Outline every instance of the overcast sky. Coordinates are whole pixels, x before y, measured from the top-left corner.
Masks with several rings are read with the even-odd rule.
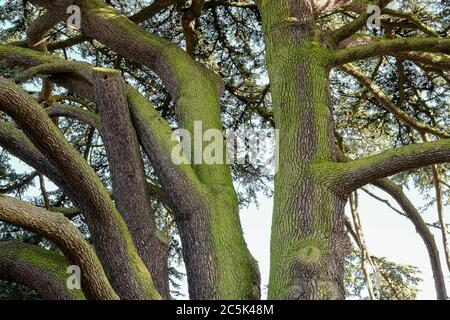
[[[410,221],[393,210],[362,192],[360,192],[359,204],[362,223],[368,248],[371,254],[380,257],[385,257],[394,262],[416,266],[421,270],[423,281],[420,286],[419,299],[436,299],[433,277],[427,252],[423,242]],[[272,199],[261,197],[259,209],[254,206],[242,211],[241,218],[247,242],[252,253],[259,262],[264,287],[267,287],[269,271],[271,214],[273,203]],[[441,254],[442,267],[447,271],[443,252],[442,240],[439,230],[434,228],[433,232]],[[427,222],[434,222],[438,221],[435,207],[431,207],[423,216]],[[414,204],[418,207],[423,205],[420,195],[416,191],[406,192]],[[394,200],[379,190],[376,194],[390,200],[393,205]],[[450,290],[450,275],[446,271],[447,289]],[[448,217],[448,207],[445,208]]]

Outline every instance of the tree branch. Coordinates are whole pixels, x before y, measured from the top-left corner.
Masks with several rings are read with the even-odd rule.
[[[196,19],[200,16],[204,6],[205,0],[193,0],[190,7],[184,12],[182,19],[182,24],[183,30],[185,37],[186,46],[186,50],[188,54],[191,58],[194,58],[195,48],[197,41],[195,32],[195,28],[194,24]]]
[[[82,0],[74,2],[81,7],[83,14],[82,32],[101,42],[122,56],[148,67],[154,71],[161,79],[173,99],[177,104],[179,126],[194,133],[194,121],[201,121],[204,130],[211,129],[222,130],[220,115],[219,95],[222,90],[222,81],[215,73],[194,61],[179,47],[163,39],[150,34],[131,21],[125,16],[119,13],[99,0]],[[231,185],[231,175],[227,165],[195,165],[194,169],[202,182],[216,185]],[[55,14],[65,18],[65,1],[55,1],[51,2],[38,0],[33,1]]]
[[[355,61],[383,55],[390,54],[412,51],[431,52],[436,52],[450,54],[450,39],[446,38],[397,38],[390,40],[380,40],[369,44],[361,45],[345,49],[336,50],[333,54],[333,58],[331,58],[331,65],[336,66],[342,65],[351,62]]]
[[[414,169],[432,164],[450,162],[450,139],[436,141],[399,147],[398,147],[367,158],[333,165],[329,170],[325,170],[334,177],[332,182],[342,194],[348,194],[354,190],[358,189],[365,185],[400,172]],[[319,168],[324,164],[318,164]]]
[[[392,54],[396,57],[411,61],[420,63],[429,66],[445,70],[450,70],[450,57],[446,55],[440,54],[427,53],[411,52],[403,52],[399,53]]]
[[[34,172],[17,181],[13,182],[12,184],[0,187],[0,193],[5,194],[7,194],[19,189],[29,184],[37,177],[39,173],[35,170]],[[1,141],[0,144],[1,146]]]
[[[173,4],[177,0],[156,0],[151,4],[130,17],[130,20],[138,24],[150,19],[155,16],[159,12]],[[70,47],[93,39],[86,35],[81,35],[76,37],[65,40],[60,41],[48,44],[48,50],[53,51]]]
[[[374,182],[373,184],[393,197],[398,203],[406,214],[409,219],[414,225],[417,231],[423,240],[428,252],[430,260],[434,278],[438,300],[447,300],[447,294],[445,285],[446,281],[442,269],[437,246],[433,236],[425,222],[418,211],[403,191],[402,188],[391,181],[387,179],[383,179]]]
[[[159,294],[155,291],[150,273],[141,271],[147,270],[137,252],[125,223],[113,204],[108,193],[95,173],[78,152],[66,140],[60,131],[37,102],[18,87],[10,82],[0,78],[0,108],[11,116],[24,131],[39,150],[62,174],[72,185],[69,195],[84,214],[93,236],[94,244],[107,273],[114,287],[121,297],[128,298],[160,298]],[[138,274],[135,270],[141,270]]]
[[[397,17],[404,18],[411,22],[414,25],[420,30],[429,36],[434,37],[439,37],[439,34],[437,33],[431,28],[424,23],[418,18],[413,14],[409,13],[401,12],[390,9],[389,9],[384,8],[383,13],[389,15],[393,17]]]
[[[12,224],[16,225],[37,233],[46,237],[57,245],[71,262],[71,263],[80,267],[82,280],[81,283],[86,297],[93,299],[116,299],[117,296],[111,286],[96,255],[81,233],[71,224],[69,220],[59,213],[52,212],[35,207],[25,202],[12,198],[4,196],[0,196],[0,220]]]
[[[27,38],[26,42],[28,47],[35,50],[42,51],[46,50],[45,42],[45,38],[46,33],[50,30],[59,22],[59,18],[47,12],[42,15],[36,18],[27,29]]]
[[[71,106],[58,103],[54,103],[49,107],[45,109],[49,117],[53,118],[56,117],[65,117],[78,120],[79,121],[90,126],[90,127],[95,128],[101,132],[102,130],[101,121],[100,116],[90,111],[82,109],[78,107]]]
[[[85,296],[81,290],[69,290],[66,283],[68,275],[66,271],[71,264],[63,256],[55,252],[52,252],[36,246],[19,242],[0,242],[0,279],[17,283],[27,287],[39,293],[43,299],[52,300],[84,300]]]
[[[121,214],[130,230],[140,256],[150,271],[160,294],[165,298],[169,298],[168,254],[168,244],[162,241],[158,235],[158,230],[156,225],[155,216],[148,197],[147,184],[144,166],[138,141],[131,119],[123,81],[120,71],[106,68],[94,68],[94,84],[97,105],[101,118],[103,137],[111,173],[114,201],[118,210]]]
[[[378,86],[373,83],[361,70],[351,64],[347,64],[340,67],[343,70],[352,76],[368,90],[377,100],[384,108],[390,112],[399,120],[407,125],[411,128],[416,130],[420,132],[427,132],[432,134],[440,138],[450,138],[450,133],[443,132],[437,129],[420,122],[416,120],[405,112],[396,106],[381,90]]]
[[[448,232],[444,211],[443,196],[442,187],[440,181],[439,167],[435,163],[431,167],[432,174],[436,197],[436,203],[439,220],[439,222],[441,229],[442,239],[446,261],[448,270],[450,271],[450,244]],[[422,139],[425,143],[429,140],[426,134],[421,134]]]
[[[136,90],[130,86],[127,86],[127,92],[128,102],[134,126],[138,135],[139,141],[150,160],[162,185],[163,190],[165,190],[170,203],[170,207],[183,215],[185,208],[189,208],[197,197],[204,192],[204,188],[195,173],[191,165],[185,164],[175,165],[172,159],[172,152],[179,142],[172,139],[173,133],[167,122],[161,119],[159,114],[153,107],[150,102],[146,99]]]
[[[358,239],[358,244],[360,248],[361,256],[361,268],[363,272],[366,279],[369,296],[371,300],[376,300],[376,294],[374,284],[370,275],[370,271],[368,267],[368,263],[374,266],[374,264],[372,260],[365,241],[359,213],[359,200],[357,191],[351,193],[349,200],[352,217],[353,218],[354,230]]]
[[[329,37],[333,42],[334,44],[338,45],[342,41],[350,37],[360,30],[366,25],[369,15],[367,8],[370,3],[363,1],[355,0],[353,1],[339,1],[344,8],[344,9],[348,9],[351,11],[359,13],[359,15],[357,18],[338,29],[330,32]],[[382,0],[377,3],[383,13],[385,9],[385,6],[387,6],[391,0]],[[327,1],[328,3],[333,1]]]
[[[126,86],[126,93],[134,127],[137,132],[140,143],[155,169],[170,202],[170,207],[175,210],[191,206],[194,198],[189,195],[196,194],[205,190],[190,164],[175,165],[171,158],[172,151],[179,143],[172,140],[173,134],[171,127],[159,114],[145,97],[131,86]],[[65,60],[57,57],[9,45],[0,45],[0,59],[4,59],[10,66],[23,66],[29,68],[45,63],[49,64],[53,63],[62,65]],[[76,82],[70,73],[63,73],[56,80],[53,75],[54,81],[91,100],[96,100],[91,84],[79,78]],[[57,104],[58,110],[49,107],[51,115],[54,112],[67,114],[69,108],[60,109]],[[82,67],[85,75],[89,74],[86,65]],[[85,111],[77,111],[82,113],[84,119]],[[82,115],[77,114],[78,119]],[[172,181],[177,181],[176,185]],[[71,112],[75,110],[70,108]]]
[[[418,211],[403,191],[401,187],[397,185],[388,179],[379,179],[371,183],[386,192],[395,199],[402,209],[404,213],[392,207],[387,201],[380,199],[380,198],[369,193],[369,195],[373,196],[378,200],[388,204],[393,210],[408,218],[414,225],[417,231],[423,240],[429,255],[433,273],[437,295],[439,299],[447,300],[447,294],[445,286],[445,277],[444,277],[440,261],[439,254],[435,240],[426,223],[423,219]],[[339,161],[346,163],[352,163],[352,161],[339,151]]]

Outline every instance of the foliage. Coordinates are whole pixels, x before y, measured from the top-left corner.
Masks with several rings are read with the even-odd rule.
[[[421,273],[416,267],[392,262],[385,258],[372,257],[378,268],[379,275],[371,274],[371,281],[378,285],[378,297],[382,300],[416,300],[418,292],[418,288],[422,280],[420,277]],[[368,300],[369,298],[367,291],[367,280],[361,269],[361,258],[359,250],[355,249],[349,254],[346,260],[346,270],[345,277],[347,296],[352,299],[357,299]]]

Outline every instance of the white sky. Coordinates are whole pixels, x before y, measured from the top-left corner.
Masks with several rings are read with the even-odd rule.
[[[423,242],[410,221],[393,210],[362,192],[360,192],[359,202],[361,219],[368,248],[371,254],[380,257],[385,257],[394,262],[416,266],[421,270],[423,281],[419,287],[421,291],[417,299],[436,299],[433,277],[427,252]],[[262,288],[266,287],[268,282],[270,255],[270,231],[273,200],[261,197],[259,209],[254,206],[242,211],[241,218],[246,240],[253,255],[258,260],[262,276]],[[441,235],[439,230],[431,228],[440,250],[442,264],[447,280],[447,290],[450,290],[450,278],[444,258]],[[421,197],[417,192],[406,192],[416,206],[422,206]],[[437,222],[434,206],[423,217],[428,222]],[[394,200],[382,192],[375,192],[395,205]],[[265,296],[268,290],[263,290]]]

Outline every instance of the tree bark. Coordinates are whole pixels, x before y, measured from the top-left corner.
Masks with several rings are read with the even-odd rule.
[[[168,241],[163,234],[157,227],[147,188],[147,181],[142,157],[136,134],[132,125],[128,103],[124,89],[124,84],[120,71],[102,68],[94,68],[94,83],[97,106],[100,113],[102,126],[102,137],[104,141],[110,167],[113,190],[114,201],[118,210],[126,222],[140,256],[151,273],[159,293],[165,298],[169,299],[168,250]]]
[[[183,249],[183,255],[186,266],[190,297],[195,300],[202,299],[260,299],[260,277],[257,263],[251,255],[244,240],[239,218],[239,212],[238,203],[235,191],[232,186],[230,173],[224,178],[212,174],[208,176],[208,185],[199,180],[196,173],[190,165],[174,166],[171,157],[171,152],[176,143],[170,139],[172,132],[167,123],[160,120],[157,112],[146,99],[129,87],[128,96],[132,117],[141,145],[151,161],[170,202],[171,207],[175,213]]]
[[[326,179],[315,169],[315,165],[322,163],[326,164],[336,160],[333,139],[333,126],[329,102],[327,52],[322,45],[314,40],[313,13],[309,1],[297,0],[285,0],[281,1],[260,1],[260,11],[262,15],[266,47],[266,58],[271,84],[275,120],[279,133],[279,169],[275,179],[275,191],[271,249],[271,270],[269,288],[269,299],[343,299],[345,294],[343,278],[345,257],[350,248],[350,244],[345,232],[344,210],[347,198],[339,195],[326,185]]]
[[[225,165],[199,165],[194,168],[194,180],[175,182],[171,180],[161,183],[167,194],[182,194],[186,191],[194,191],[194,196],[186,195],[180,198],[180,202],[186,204],[178,210],[174,209],[180,231],[192,299],[254,299],[259,293],[259,274],[257,267],[246,246],[239,220],[237,200],[229,168]],[[159,76],[177,105],[179,126],[193,132],[194,121],[202,121],[204,130],[215,128],[221,130],[219,98],[221,83],[217,75],[194,61],[180,48],[143,30],[127,18],[98,0],[73,1],[82,8],[82,31],[125,57],[149,67]],[[176,168],[166,154],[154,154],[155,150],[167,152],[168,140],[161,145],[155,143],[154,139],[166,135],[166,130],[161,133],[150,132],[146,150],[155,168],[168,167],[170,171],[164,175],[157,171],[158,176],[161,180],[184,169]],[[62,19],[66,16],[65,1],[55,1],[51,2],[34,0],[34,3],[41,5]],[[152,123],[159,122],[167,126],[167,122],[159,117],[146,120]],[[168,159],[165,165],[154,161]],[[198,198],[190,204],[184,200]],[[138,137],[145,148],[144,137]],[[179,188],[187,185],[187,189]]]
[[[87,298],[98,299],[118,299],[117,295],[112,288],[106,276],[99,260],[93,249],[85,240],[80,232],[73,226],[71,222],[60,213],[52,212],[35,207],[27,203],[10,197],[0,196],[0,220],[17,225],[46,237],[55,243],[66,256],[72,264],[80,267],[81,273],[81,283],[84,292]]]
[[[84,300],[85,296],[81,290],[69,290],[67,287],[67,281],[68,275],[66,272],[70,264],[64,257],[57,253],[53,252],[31,245],[18,242],[0,242],[0,279],[20,284],[39,293],[43,299],[54,300]]]
[[[0,105],[3,111],[9,114],[24,131],[39,150],[63,176],[65,180],[71,182],[71,186],[67,193],[84,214],[91,231],[94,245],[110,282],[121,298],[128,299],[159,299],[161,295],[155,290],[151,276],[138,254],[130,235],[128,228],[112,202],[109,195],[91,167],[89,167],[83,158],[67,141],[42,108],[34,99],[12,83],[0,78],[1,87],[0,94]]]

